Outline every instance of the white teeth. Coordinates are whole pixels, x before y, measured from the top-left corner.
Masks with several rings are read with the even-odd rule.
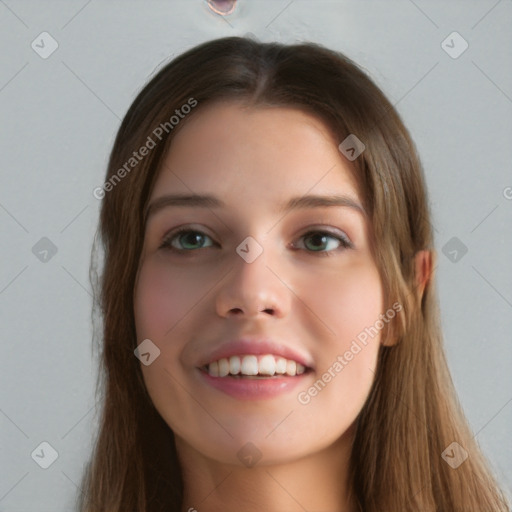
[[[209,375],[216,377],[226,377],[227,375],[264,376],[285,375],[292,376],[304,374],[307,368],[298,362],[269,354],[258,356],[254,355],[236,356],[232,356],[229,358],[222,358],[209,364],[207,367]]]
[[[219,375],[219,371],[218,364],[217,362],[211,362],[208,368],[209,374],[210,375],[216,377],[220,376]]]
[[[264,355],[259,362],[259,374],[273,376],[276,370],[276,363],[274,357],[271,355]]]
[[[232,356],[231,358],[230,356],[229,362],[230,368],[229,373],[233,375],[236,375],[240,373],[241,366],[241,362],[240,357],[236,356]]]
[[[248,355],[243,357],[241,361],[241,374],[252,376],[258,375],[258,358],[254,355]]]
[[[219,375],[219,377],[223,377],[227,376],[230,372],[230,365],[229,361],[225,358],[223,358],[218,361]]]
[[[286,363],[286,372],[288,375],[295,376],[296,374],[296,363],[295,361],[287,360]]]
[[[275,360],[275,370],[276,374],[282,374],[286,373],[286,369],[287,363],[286,359],[281,357],[277,357]]]

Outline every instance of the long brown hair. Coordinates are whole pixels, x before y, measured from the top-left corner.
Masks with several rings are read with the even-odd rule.
[[[144,211],[154,183],[174,134],[205,104],[222,99],[238,99],[255,106],[284,106],[302,109],[324,121],[340,142],[354,133],[367,147],[353,163],[375,242],[373,250],[383,283],[386,308],[398,300],[405,312],[383,330],[383,336],[398,342],[392,346],[381,346],[373,387],[358,418],[351,460],[352,490],[364,512],[431,511],[509,511],[508,505],[474,439],[457,399],[444,355],[435,283],[431,278],[422,294],[416,286],[414,256],[419,250],[430,250],[435,261],[432,228],[423,171],[414,144],[395,109],[364,71],[344,55],[313,43],[288,45],[231,37],[203,43],[187,51],[162,68],[139,93],[123,120],[114,143],[103,188],[99,230],[104,256],[101,278],[91,270],[94,288],[99,290],[99,315],[102,320],[100,346],[101,367],[96,390],[101,408],[99,431],[83,479],[77,503],[81,512],[137,512],[180,511],[183,492],[183,483],[172,431],[156,411],[145,388],[139,362],[133,353],[137,344],[133,308],[133,292],[144,236]],[[443,451],[455,442],[470,455],[456,470],[442,458]],[[133,152],[144,146],[151,147],[144,157],[133,161]],[[183,114],[178,122],[170,121],[177,109]]]

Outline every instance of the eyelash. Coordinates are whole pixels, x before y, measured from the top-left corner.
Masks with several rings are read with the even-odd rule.
[[[310,253],[321,256],[331,256],[338,251],[353,248],[353,245],[348,238],[342,235],[333,233],[326,230],[311,230],[302,235],[300,238],[303,238],[309,235],[320,234],[338,240],[341,244],[339,248],[328,251],[313,251],[306,249],[299,248],[299,250],[305,250]],[[172,246],[171,242],[180,235],[186,233],[194,233],[203,235],[211,239],[211,237],[205,233],[199,230],[183,227],[185,228],[180,228],[166,236],[159,248],[173,252],[178,254],[191,253],[195,252],[200,249],[178,249]]]

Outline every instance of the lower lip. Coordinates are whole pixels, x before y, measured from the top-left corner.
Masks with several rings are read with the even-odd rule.
[[[250,378],[222,377],[215,377],[211,376],[203,370],[198,369],[201,378],[209,385],[235,398],[243,400],[249,400],[268,399],[291,391],[303,382],[305,377],[309,376],[309,372],[296,376],[284,376],[254,379]]]

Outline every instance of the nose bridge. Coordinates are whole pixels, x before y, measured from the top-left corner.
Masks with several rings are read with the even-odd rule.
[[[266,260],[266,251],[264,251],[262,237],[259,237],[260,242],[255,238],[249,234],[237,247],[236,252],[240,257],[243,260],[248,264],[251,264],[255,262],[259,259]],[[265,252],[265,255],[262,259],[261,257]],[[269,241],[268,240],[265,236],[265,241]],[[268,243],[267,246],[268,249]]]
[[[270,271],[269,267],[269,257],[271,249],[269,248],[267,242],[265,249],[262,243],[252,236],[248,236],[237,246],[236,251],[239,258],[233,266],[234,276],[235,281],[240,281],[240,286],[246,286],[259,293],[263,293],[271,287],[271,276],[275,278]]]
[[[276,221],[276,217],[270,211],[272,203],[267,203],[260,200],[258,208],[248,207],[247,206],[255,203],[255,195],[247,196],[239,196],[238,211],[237,219],[232,219],[234,222],[236,235],[240,237],[238,243],[235,247],[236,253],[242,261],[248,264],[252,264],[261,260],[267,261],[267,256],[270,256],[270,252],[278,249],[277,245],[279,241],[276,237],[278,231],[275,227]]]
[[[271,310],[275,312],[282,312],[284,305],[286,289],[273,270],[269,255],[273,249],[266,247],[254,237],[249,234],[236,248],[237,258],[234,259],[233,265],[228,277],[219,291],[217,298],[219,314],[224,315],[233,309],[240,310],[247,314],[256,314],[265,310]]]

